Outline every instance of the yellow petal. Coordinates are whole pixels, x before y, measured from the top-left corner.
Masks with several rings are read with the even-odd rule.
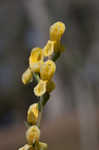
[[[55,43],[56,42],[52,41],[49,40],[43,50],[44,56],[47,57],[52,55],[54,51],[54,47]]]
[[[43,61],[39,61],[41,62],[32,62],[30,63],[30,67],[33,73],[34,72],[40,72],[40,68],[43,63]]]
[[[33,141],[38,142],[40,137],[40,132],[39,128],[35,125],[32,126],[28,129],[26,133],[26,137],[28,144],[33,144],[35,142]]]
[[[61,43],[60,42],[61,38],[64,33],[66,28],[64,23],[62,22],[58,22],[54,23],[52,26],[51,24],[50,31],[50,39],[51,41],[55,41],[55,49],[54,47],[55,52],[60,52],[58,51],[62,52],[63,48],[61,47]]]
[[[41,48],[35,47],[37,48],[33,48],[31,52],[30,59],[29,57],[30,61],[34,62],[38,62],[42,60],[43,60],[43,53]]]
[[[29,67],[22,75],[22,82],[25,84],[29,83],[32,79],[33,77],[32,73]]]
[[[38,119],[38,112],[39,114],[38,107],[38,103],[37,103],[30,105],[30,106],[27,113],[27,119],[28,123],[35,124],[36,124],[36,123]]]
[[[34,92],[36,96],[42,96],[44,93],[45,95],[46,89],[47,82],[42,80],[41,79],[35,88],[34,87]]]
[[[62,22],[58,22],[54,23],[52,26],[51,24],[50,31],[50,40],[55,41],[60,41],[62,36],[65,31],[65,24]]]
[[[40,71],[40,67],[43,62],[43,53],[42,49],[37,47],[37,48],[32,49],[31,55],[30,55],[29,59],[29,63],[30,67],[33,72],[39,72]]]
[[[44,63],[43,64],[40,69],[40,76],[42,80],[50,80],[53,76],[56,70],[56,64],[53,62],[55,61],[49,60]]]

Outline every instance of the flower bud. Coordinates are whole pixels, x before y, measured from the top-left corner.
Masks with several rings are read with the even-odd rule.
[[[52,26],[51,24],[50,31],[50,39],[51,41],[55,41],[54,50],[56,53],[59,52],[63,52],[64,47],[62,46],[60,40],[61,42],[61,38],[65,31],[65,27],[66,28],[64,23],[60,22],[58,22],[54,23]]]
[[[53,76],[55,72],[56,68],[56,64],[53,62],[55,61],[49,60],[44,63],[43,64],[40,69],[40,76],[42,80],[50,80]]]
[[[45,95],[47,82],[42,80],[41,79],[35,88],[34,87],[34,92],[37,97],[38,95],[38,97],[43,95],[44,93]]]
[[[38,108],[38,104],[36,103],[31,105],[30,106],[27,113],[27,119],[28,123],[32,124],[36,124],[36,123],[38,119],[38,112],[39,114]]]
[[[47,44],[45,46],[43,50],[44,56],[47,57],[52,55],[54,51],[54,47],[55,43],[56,42],[52,41],[49,40]]]
[[[33,77],[32,73],[29,67],[23,74],[22,77],[22,82],[25,84],[29,83],[32,79]]]
[[[29,58],[29,63],[30,67],[33,72],[39,72],[40,71],[40,67],[43,62],[43,53],[42,49],[37,47],[38,48],[35,48],[33,49]]]
[[[65,31],[65,24],[61,22],[58,22],[54,23],[52,26],[51,24],[50,31],[50,40],[55,41],[60,41],[62,36]]]
[[[39,128],[35,125],[32,126],[28,129],[26,133],[26,137],[28,144],[34,144],[34,143],[39,141],[40,136],[40,132]]]

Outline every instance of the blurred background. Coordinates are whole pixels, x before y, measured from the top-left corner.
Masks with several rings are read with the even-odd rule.
[[[25,134],[26,129],[24,123],[26,119],[26,113],[29,105],[37,101],[36,97],[33,94],[33,85],[31,84],[24,86],[21,81],[21,76],[22,74],[28,66],[28,59],[31,49],[36,46],[43,47],[49,38],[49,34],[48,32],[50,25],[57,21],[63,21],[66,25],[67,29],[63,37],[62,42],[65,45],[66,49],[57,63],[57,69],[55,77],[56,87],[55,91],[53,92],[50,100],[44,110],[41,131],[41,139],[49,144],[49,150],[99,150],[99,144],[99,96],[99,28],[99,0],[27,0],[0,0],[0,86],[0,150],[10,150],[17,149],[26,143]]]

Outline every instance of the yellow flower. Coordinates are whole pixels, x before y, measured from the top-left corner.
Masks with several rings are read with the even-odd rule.
[[[38,150],[47,150],[48,146],[46,143],[40,142],[39,142],[38,146]]]
[[[43,50],[44,56],[47,57],[52,55],[54,51],[54,47],[55,43],[56,42],[52,41],[49,40],[45,46]]]
[[[50,40],[52,41],[56,41],[55,44],[55,49],[54,47],[55,52],[62,52],[63,51],[63,47],[60,42],[61,38],[65,31],[65,24],[61,22],[58,22],[54,23],[52,26],[51,24],[50,31]]]
[[[44,93],[45,95],[46,89],[47,82],[42,80],[41,79],[35,88],[34,87],[34,92],[36,96],[42,96]]]
[[[53,62],[55,61],[49,60],[44,63],[43,64],[40,69],[40,76],[42,80],[50,80],[53,76],[55,72],[56,68],[56,64]]]
[[[36,103],[31,105],[30,106],[27,113],[27,119],[28,123],[35,124],[36,124],[36,123],[38,119],[38,112],[39,114],[38,108],[38,104]]]
[[[37,47],[38,48],[35,48],[33,49],[29,58],[29,63],[30,67],[33,72],[39,72],[40,71],[40,67],[43,62],[43,53],[42,49]]]
[[[32,146],[27,144],[22,147],[17,150],[33,150]]]
[[[29,67],[23,74],[22,77],[22,82],[25,84],[29,83],[32,79],[33,77],[32,73]]]
[[[39,128],[35,125],[33,126],[32,126],[28,129],[26,133],[26,137],[28,144],[34,144],[34,143],[39,141],[40,136],[40,132]]]
[[[50,31],[50,40],[55,41],[60,41],[62,36],[65,31],[65,24],[62,22],[58,22],[54,23],[52,26],[51,24]]]
[[[56,87],[54,81],[50,80],[49,82],[48,80],[47,87],[47,91],[48,93],[52,92],[55,88]]]

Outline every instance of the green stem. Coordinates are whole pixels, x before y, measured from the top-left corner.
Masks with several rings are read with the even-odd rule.
[[[44,107],[48,101],[50,97],[49,93],[45,93],[44,95],[44,99],[42,101],[42,106]]]
[[[55,63],[56,61],[60,56],[60,52],[57,52],[56,54],[55,52],[52,58],[52,59]]]
[[[40,78],[38,73],[33,73],[33,76],[37,83],[39,82]]]
[[[44,95],[40,97],[40,100],[38,104],[39,113],[38,122],[37,120],[37,125],[40,129],[40,124],[42,117],[43,109],[47,102],[48,102],[49,98],[49,94],[47,93],[45,94]]]
[[[40,129],[40,124],[42,116],[43,108],[42,102],[43,96],[42,97],[41,95],[40,100],[38,104],[39,114],[37,124],[37,125]]]
[[[48,101],[50,96],[49,93],[45,93],[44,95],[40,97],[40,100],[38,104],[39,114],[37,124],[37,125],[40,129],[40,124],[42,116],[43,109],[46,104]],[[39,74],[37,73],[33,73],[33,76],[36,82],[38,83],[40,79]],[[52,58],[53,61],[55,61],[60,57],[60,53],[58,52],[59,53],[54,53],[53,57]]]

